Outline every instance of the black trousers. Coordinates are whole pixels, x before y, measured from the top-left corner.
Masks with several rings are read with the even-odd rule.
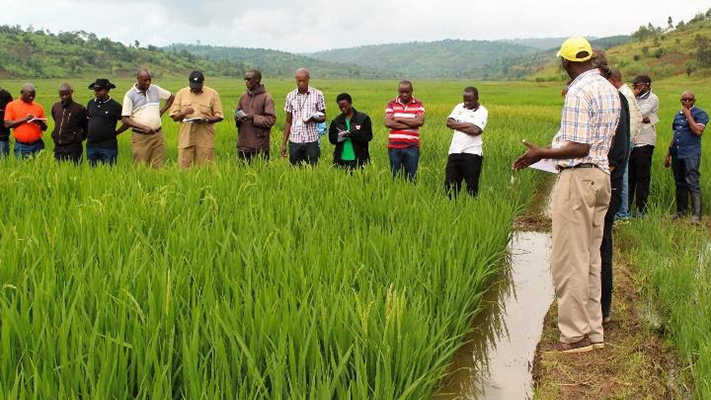
[[[314,141],[316,142],[300,143],[289,142],[288,152],[289,150],[289,160],[292,165],[300,165],[304,163],[313,166],[317,165],[320,154],[320,150],[319,141]]]
[[[681,214],[685,214],[687,210],[689,193],[700,193],[700,157],[678,159],[674,154],[672,160],[672,165],[675,182],[676,192],[676,200],[677,212]]]
[[[483,157],[479,155],[465,153],[449,154],[445,172],[445,189],[450,197],[456,197],[461,190],[462,185],[462,181],[465,181],[467,188],[467,192],[472,196],[476,197],[478,194],[480,177],[482,166]]]
[[[239,159],[248,163],[249,165],[256,158],[262,158],[266,161],[269,161],[270,156],[270,152],[268,150],[254,151],[246,151],[238,150],[237,154]]]
[[[637,212],[644,214],[646,211],[651,178],[652,157],[655,148],[652,144],[633,148],[631,152],[628,167],[628,194],[629,210],[632,211],[632,207],[636,202]]]
[[[601,258],[601,304],[603,317],[610,316],[613,282],[613,225],[615,217],[620,207],[622,198],[622,178],[611,182],[611,191],[610,204],[604,220],[604,224],[603,237],[600,248]]]
[[[71,161],[78,165],[82,162],[83,148],[82,143],[71,143],[73,144],[60,145],[56,145],[54,151],[54,156],[56,160],[61,161]]]

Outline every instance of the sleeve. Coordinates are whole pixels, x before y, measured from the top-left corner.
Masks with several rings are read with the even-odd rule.
[[[588,111],[589,108],[587,103],[581,96],[569,94],[566,98],[561,117],[561,127],[559,133],[558,139],[563,142],[573,142],[587,144],[592,144],[592,136],[590,133],[590,117]]]
[[[638,101],[639,108],[643,118],[649,117],[650,115],[656,113],[657,109],[658,111],[659,103],[658,98],[649,96],[651,97],[646,101],[642,102],[640,105]]]
[[[129,117],[132,115],[133,109],[133,103],[127,92],[127,94],[124,97],[122,108],[122,117]]]
[[[36,115],[36,117],[41,118],[46,118],[46,116],[44,108],[40,105],[38,103],[39,111],[38,115]]]
[[[418,109],[417,114],[416,114],[418,117],[424,115],[425,113],[425,108],[423,103],[421,103],[419,108]]]
[[[55,107],[56,109],[59,105],[59,103],[55,103],[50,110],[50,113],[53,120],[56,126],[57,122],[55,115],[57,114],[55,111]]]
[[[223,110],[223,108],[220,95],[216,90],[215,92],[212,108],[213,116],[217,116],[224,117]]]
[[[391,102],[387,104],[385,111],[385,115],[393,115],[394,113],[392,102]]]
[[[629,105],[624,96],[621,96],[621,106],[620,119],[608,153],[608,161],[609,165],[616,168],[624,163],[627,155],[629,142]]]
[[[323,94],[324,93],[319,92],[319,95],[317,101],[317,110],[321,112],[325,112],[326,108],[325,101]]]
[[[253,117],[255,126],[263,128],[270,128],[276,123],[275,106],[274,101],[271,95],[267,95],[264,103],[264,107],[263,114],[259,115],[255,114]]]
[[[290,94],[287,94],[285,102],[284,112],[285,111],[288,113],[292,113],[293,111],[292,103]]]
[[[82,110],[81,120],[82,122],[82,140],[86,139],[88,135],[88,109],[82,106],[81,108]]]
[[[701,111],[695,119],[697,124],[701,125],[705,127],[708,123],[709,119],[708,115],[705,111]]]
[[[336,123],[336,119],[334,118],[331,122],[329,128],[329,142],[335,146],[338,142],[338,131]]]
[[[154,86],[157,88],[159,96],[160,99],[164,100],[168,100],[172,95],[172,93],[156,85]]]
[[[179,90],[176,95],[173,103],[171,106],[169,114],[171,117],[180,113],[181,106],[183,94],[183,90]]]
[[[454,108],[451,112],[447,118],[448,119],[456,119],[458,115],[458,112],[461,106],[461,105],[458,104],[458,105],[454,107]]]
[[[473,122],[474,125],[481,129],[481,131],[484,131],[488,122],[488,110],[484,109],[481,111],[483,112],[477,113]]]

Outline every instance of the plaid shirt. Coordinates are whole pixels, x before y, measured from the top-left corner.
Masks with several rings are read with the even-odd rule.
[[[607,80],[602,77],[597,69],[592,69],[578,76],[570,85],[566,96],[561,119],[561,128],[553,140],[553,148],[563,147],[568,142],[590,144],[589,154],[582,158],[557,160],[556,165],[560,168],[571,167],[579,164],[590,163],[597,165],[604,172],[609,173],[608,154],[617,126],[620,117],[621,103],[618,92]]]
[[[304,122],[304,120],[309,118],[313,113],[325,111],[325,102],[322,92],[310,86],[306,94],[300,94],[297,89],[287,94],[284,111],[292,114],[292,119],[291,132],[289,137],[289,141],[295,143],[307,143],[319,141],[319,134],[317,128],[317,123],[313,121]]]

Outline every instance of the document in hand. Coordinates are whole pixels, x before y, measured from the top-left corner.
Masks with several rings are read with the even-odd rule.
[[[47,120],[47,118],[43,118],[35,117],[28,121],[28,123],[39,121],[46,122]]]
[[[340,142],[344,141],[347,139],[346,134],[350,133],[347,131],[342,131],[342,130],[338,132],[338,140],[336,141]]]
[[[240,109],[240,110],[235,111],[234,115],[235,119],[240,119],[247,116],[247,114]]]
[[[550,159],[543,159],[538,162],[531,165],[530,166],[529,168],[532,168],[538,170],[555,174],[559,174],[559,170],[556,168],[554,160]]]
[[[201,117],[194,117],[190,118],[186,118],[181,121],[184,123],[195,123],[203,121],[203,118]]]
[[[319,118],[325,116],[325,114],[321,112],[315,112],[308,116],[302,121],[307,122],[311,119],[315,117]]]

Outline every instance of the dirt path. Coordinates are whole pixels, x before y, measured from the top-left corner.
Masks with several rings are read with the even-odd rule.
[[[615,259],[615,285],[613,297],[612,322],[605,325],[606,348],[583,354],[561,354],[550,351],[558,339],[559,332],[556,325],[557,303],[552,305],[546,317],[542,339],[538,346],[533,368],[535,399],[681,399],[690,398],[689,389],[682,384],[689,379],[678,379],[680,369],[675,353],[664,340],[661,334],[645,324],[642,300],[638,296],[634,273],[621,256]]]

